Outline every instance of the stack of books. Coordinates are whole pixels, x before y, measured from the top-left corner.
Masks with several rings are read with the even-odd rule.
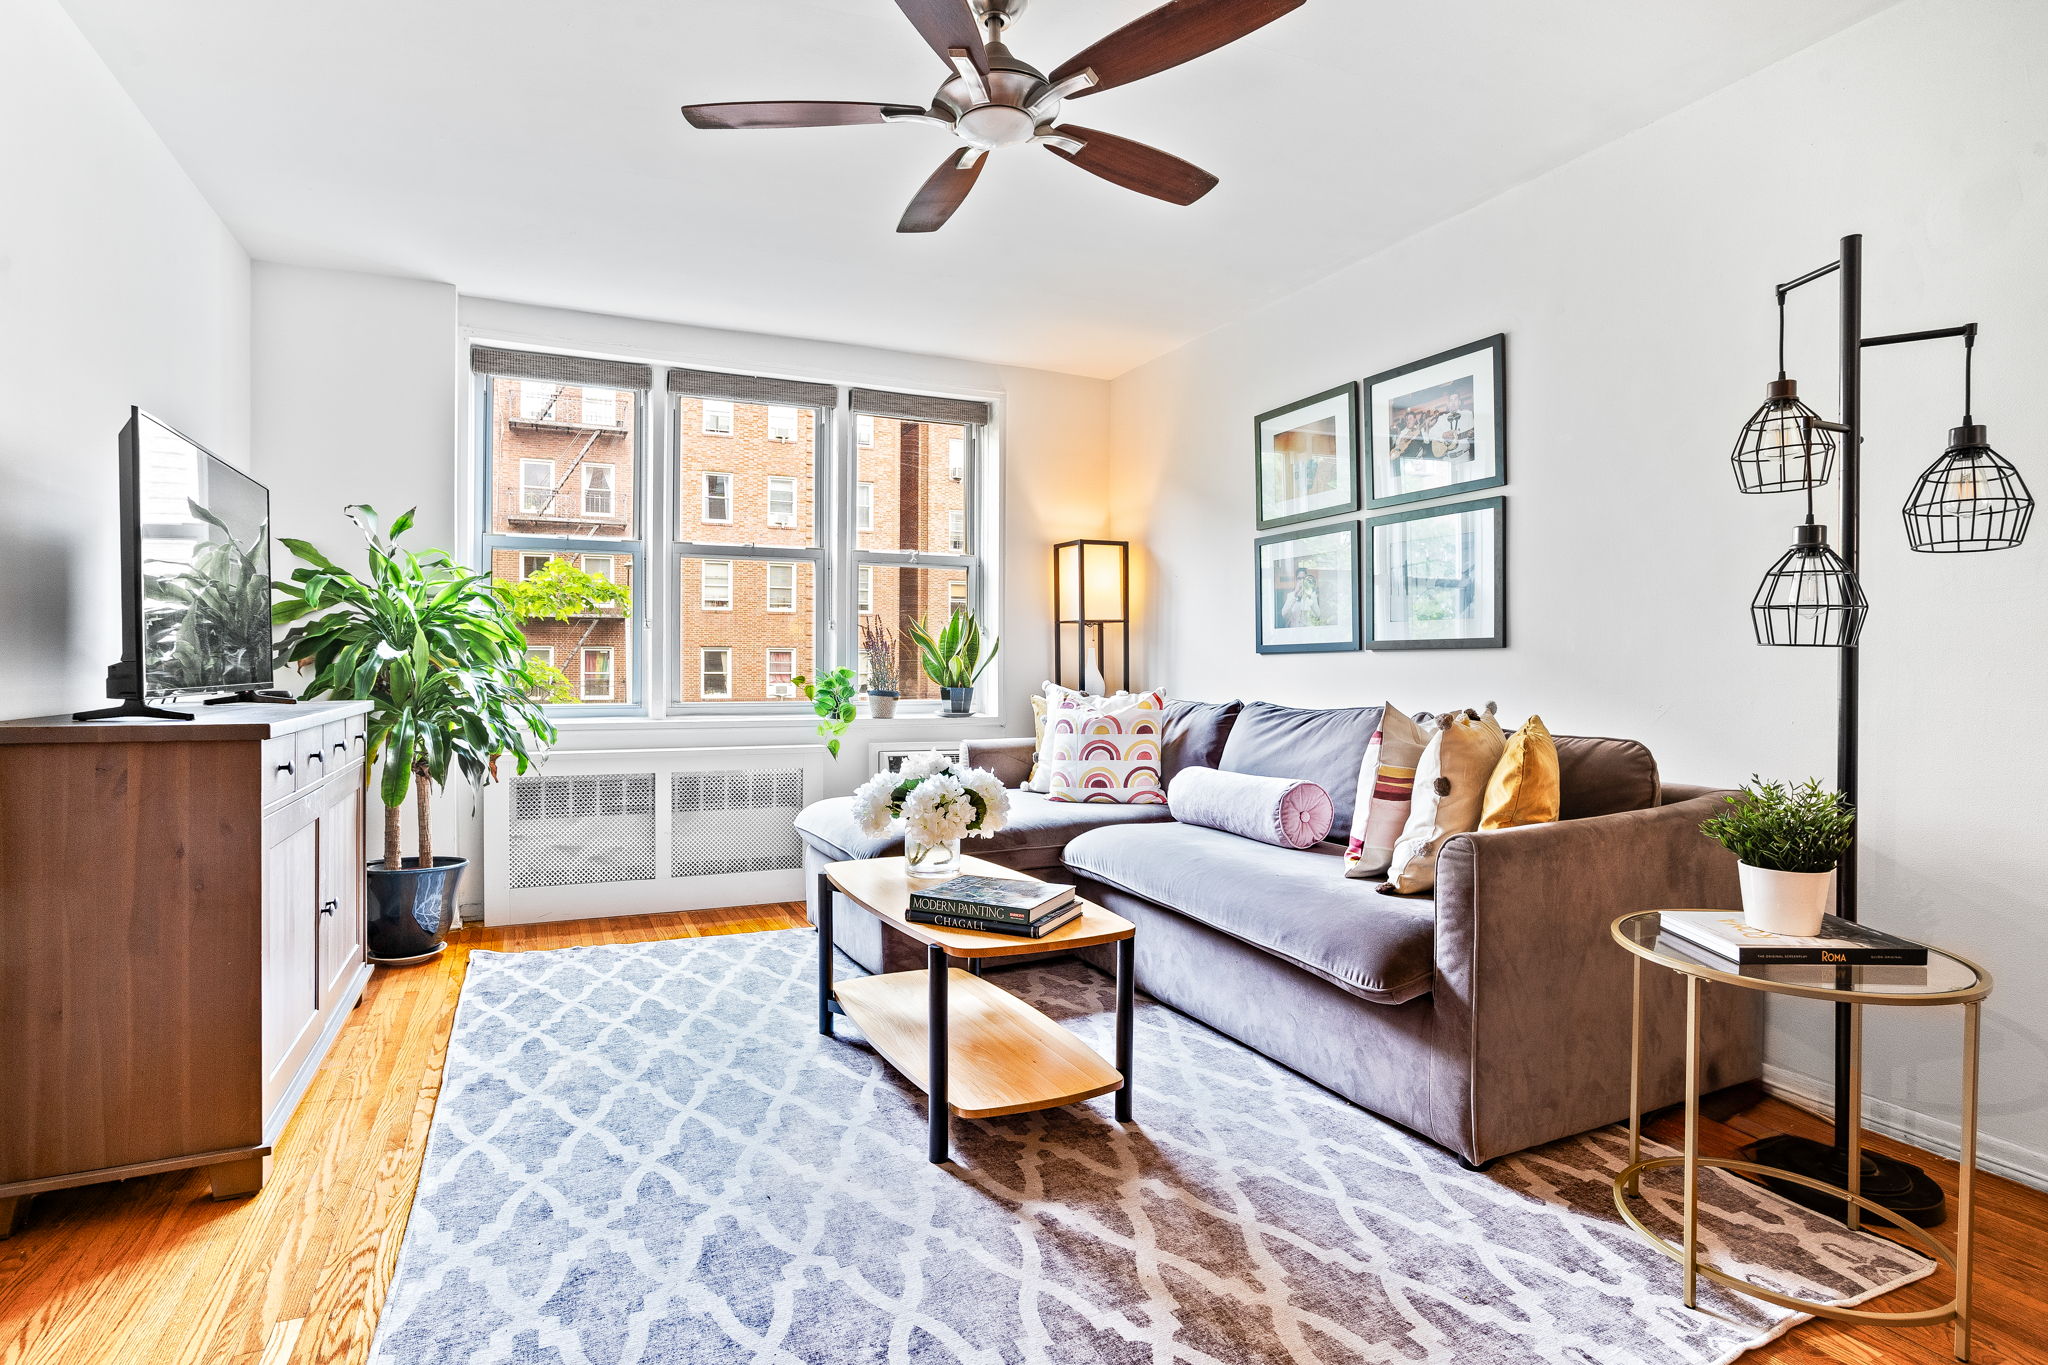
[[[1929,950],[1923,945],[1830,915],[1823,917],[1821,934],[1809,937],[1779,935],[1749,926],[1739,912],[1668,911],[1660,912],[1659,931],[1672,934],[1692,945],[1744,966],[1771,965],[1926,966]]]
[[[905,917],[910,922],[1038,939],[1078,917],[1083,909],[1072,886],[1015,878],[999,878],[969,875],[954,878],[928,889],[913,891]]]

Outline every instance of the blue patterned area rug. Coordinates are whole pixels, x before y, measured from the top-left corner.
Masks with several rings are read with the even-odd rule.
[[[955,1167],[926,1163],[923,1101],[842,1022],[838,1041],[815,1032],[814,934],[801,930],[471,957],[417,1197],[373,1356],[380,1365],[643,1365],[1012,1362],[1226,1365],[1272,1362],[1526,1362],[1697,1365],[1730,1360],[1802,1319],[1702,1284],[1702,1313],[1682,1308],[1677,1266],[1640,1244],[1615,1217],[1609,1188],[1626,1140],[1612,1129],[1520,1154],[1475,1175],[1445,1153],[1161,1005],[1139,1001],[1136,1127],[1117,1127],[1107,1097],[1072,1109],[955,1125]],[[1930,1263],[1881,1239],[1844,1230],[1741,1181],[1709,1172],[1701,1231],[1715,1264],[1796,1294],[1853,1303],[1930,1272]],[[1104,977],[1070,962],[995,977],[1108,1052],[1112,992]],[[1676,1235],[1677,1172],[1645,1178],[1664,1231]]]

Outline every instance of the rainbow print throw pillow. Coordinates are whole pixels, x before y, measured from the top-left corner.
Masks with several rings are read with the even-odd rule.
[[[1048,714],[1046,730],[1049,796],[1052,801],[1130,804],[1165,804],[1161,759],[1166,705],[1164,693],[1155,691],[1104,698],[1069,694],[1055,699]]]

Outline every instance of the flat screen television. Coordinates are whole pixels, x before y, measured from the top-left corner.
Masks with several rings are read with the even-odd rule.
[[[191,714],[150,706],[151,700],[207,693],[230,693],[229,700],[264,700],[274,681],[271,615],[269,496],[266,488],[165,423],[134,407],[120,438],[119,484],[123,627],[123,660],[109,669],[107,693],[123,705],[78,715],[78,720],[134,715],[189,719]]]

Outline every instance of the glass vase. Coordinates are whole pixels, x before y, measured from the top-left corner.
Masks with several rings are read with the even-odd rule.
[[[908,836],[904,845],[908,877],[919,880],[944,879],[959,875],[962,867],[961,840],[956,838],[929,845],[922,843],[914,836]]]

